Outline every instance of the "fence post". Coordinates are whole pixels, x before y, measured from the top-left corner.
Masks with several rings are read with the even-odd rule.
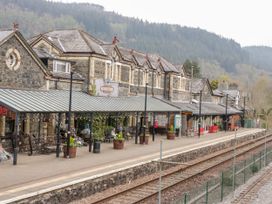
[[[246,160],[244,160],[243,171],[243,182],[245,185],[246,177],[246,168],[245,170],[246,166]]]
[[[253,165],[254,167],[252,168],[255,168],[255,155],[253,155]],[[255,172],[253,169],[253,174],[254,176]]]
[[[160,160],[159,167],[159,188],[158,199],[158,203],[161,204],[161,197],[162,183],[162,139],[160,142],[160,158],[159,162]]]
[[[208,198],[209,190],[208,181],[206,184],[206,193],[205,200],[205,204],[208,204]]]
[[[260,152],[259,158],[260,156],[259,160],[260,158],[260,170],[262,168],[262,164],[261,166],[262,162],[261,164],[262,156],[262,152]]]
[[[221,186],[220,199],[221,203],[223,201],[224,193],[224,174],[222,171],[221,176]]]
[[[233,178],[232,183],[233,191],[235,191],[235,185],[236,171],[236,165],[234,165],[233,168]]]
[[[188,200],[187,196],[188,197],[187,193],[185,193],[184,198],[184,204],[187,204],[187,198]]]

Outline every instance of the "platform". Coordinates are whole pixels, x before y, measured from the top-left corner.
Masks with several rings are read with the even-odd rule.
[[[167,140],[165,136],[157,135],[154,142],[150,141],[148,145],[134,144],[134,140],[126,141],[124,150],[114,150],[112,143],[102,143],[100,154],[88,153],[88,147],[78,148],[77,157],[74,159],[56,158],[55,154],[45,155],[37,155],[29,156],[26,154],[18,154],[18,166],[13,166],[11,161],[0,163],[0,203],[6,203],[14,201],[18,198],[22,198],[62,187],[88,179],[98,177],[111,172],[137,165],[141,163],[148,162],[159,158],[160,148],[160,141],[163,140],[163,156],[165,157],[205,146],[222,142],[234,138],[234,132],[228,132],[210,133],[203,135],[199,138],[197,136],[193,137],[178,137],[174,140]],[[263,131],[263,129],[239,129],[237,132],[237,137],[242,137],[246,135]]]

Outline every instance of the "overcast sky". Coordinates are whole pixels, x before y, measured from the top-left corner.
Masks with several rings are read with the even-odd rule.
[[[102,5],[106,11],[114,11],[124,16],[135,17],[152,22],[158,22],[174,24],[178,24],[182,26],[197,27],[213,32],[224,37],[233,39],[243,46],[252,45],[267,45],[272,46],[272,1],[266,0],[58,0],[56,1],[69,2],[87,2]]]

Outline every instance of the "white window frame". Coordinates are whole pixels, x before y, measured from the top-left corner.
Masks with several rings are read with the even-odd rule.
[[[66,73],[70,73],[71,69],[71,63],[69,62],[67,62],[55,60],[53,62],[53,72],[59,72]],[[58,65],[65,65],[65,71],[63,72],[64,71],[59,71],[57,68]]]

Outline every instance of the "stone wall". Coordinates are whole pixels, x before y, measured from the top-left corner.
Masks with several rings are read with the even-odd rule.
[[[94,77],[98,79],[103,79],[105,78],[106,64],[104,61],[96,60],[94,62]]]
[[[70,88],[70,83],[67,79],[67,81],[57,80],[52,81],[54,80],[50,81],[49,82],[49,89],[67,90],[71,89]],[[80,91],[84,89],[84,84],[82,83],[77,83],[73,82],[73,84],[71,85],[73,85],[72,89],[75,91],[76,89],[76,91]]]
[[[183,91],[173,90],[173,95],[172,100],[175,101],[189,101],[190,99],[190,92],[186,91]]]
[[[44,73],[29,53],[18,40],[15,36],[5,42],[0,48],[0,86],[4,87],[15,88],[22,88],[41,89],[39,88],[46,89],[46,81],[44,77]],[[20,59],[20,65],[17,70],[10,70],[6,64],[6,53],[10,48],[14,48],[19,51]]]
[[[97,178],[80,183],[69,186],[65,188],[56,190],[19,201],[16,203],[24,204],[33,203],[66,203],[83,198],[102,191],[112,187],[131,182],[131,181],[156,172],[158,168],[158,162],[150,162],[145,164],[126,169]],[[234,142],[234,140],[229,141],[207,147],[204,147],[199,149],[184,153],[178,154],[167,159],[167,161],[180,162],[187,162],[197,158],[223,149],[232,146]],[[263,136],[265,132],[261,132],[263,133],[254,134],[243,137],[237,139],[237,144],[256,138]],[[170,164],[164,164],[162,169],[167,169],[173,165]]]
[[[75,66],[74,64],[73,66],[75,70],[74,71],[78,73],[86,79],[87,79],[90,77],[88,76],[89,72],[89,58],[85,57],[80,58],[80,57],[76,58],[66,58],[69,60],[76,62]]]
[[[121,75],[120,79],[121,77],[121,82],[124,82],[129,83],[130,79],[129,81],[130,77],[130,68],[127,66],[121,66]]]
[[[130,91],[128,90],[130,90],[129,87],[130,87],[129,84],[121,83],[119,83],[119,96],[128,96]]]

